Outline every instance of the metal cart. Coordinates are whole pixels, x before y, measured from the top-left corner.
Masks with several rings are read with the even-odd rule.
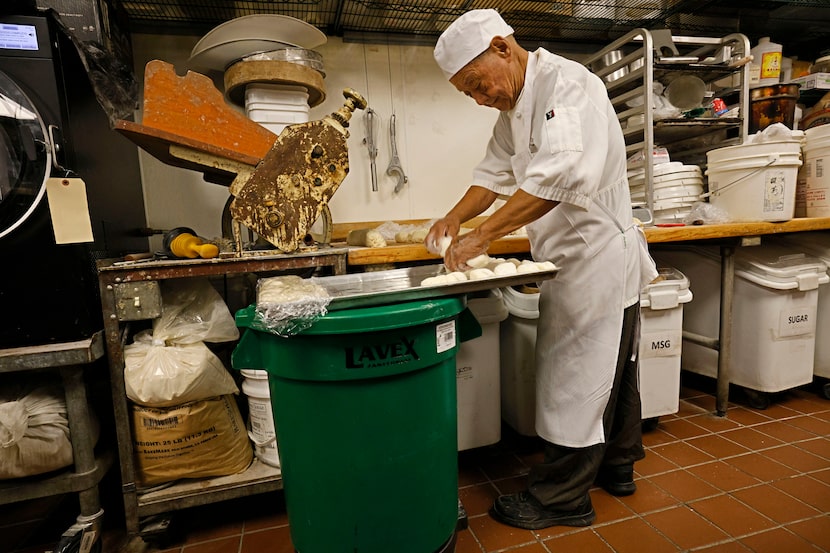
[[[53,553],[87,552],[100,552],[102,547],[101,532],[103,512],[100,502],[98,484],[112,464],[113,456],[110,451],[105,451],[97,456],[94,450],[94,434],[91,427],[84,376],[84,368],[104,356],[103,331],[99,331],[90,338],[78,341],[7,349],[0,350],[0,373],[6,373],[52,369],[59,371],[63,383],[74,462],[73,466],[56,474],[52,473],[42,478],[37,477],[0,481],[0,504],[8,504],[28,500],[77,492],[81,511],[76,521],[62,536]]]
[[[141,489],[138,485],[137,470],[131,426],[130,405],[126,393],[124,378],[124,347],[132,333],[131,324],[149,320],[159,315],[161,306],[159,281],[174,279],[253,274],[263,276],[287,271],[327,267],[335,274],[345,274],[348,249],[326,247],[306,252],[287,254],[256,252],[239,257],[155,260],[127,263],[111,260],[98,261],[98,268],[107,352],[110,371],[114,416],[119,455],[122,487],[127,532],[131,539],[143,538],[146,542],[162,539],[169,530],[169,513],[178,510],[281,489],[282,481],[279,470],[255,459],[247,470],[239,474],[204,479],[180,480],[158,488]]]

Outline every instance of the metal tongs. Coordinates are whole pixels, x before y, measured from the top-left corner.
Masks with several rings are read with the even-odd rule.
[[[376,163],[377,151],[374,138],[375,132],[375,120],[376,114],[371,108],[367,108],[364,115],[365,131],[365,135],[364,142],[368,149],[371,167],[371,187],[372,191],[378,191]]]
[[[394,190],[395,194],[401,191],[405,183],[408,182],[408,178],[405,174],[402,167],[398,156],[396,144],[396,117],[394,113],[390,116],[390,130],[391,152],[391,156],[389,165],[386,171],[386,175],[393,176],[397,175],[398,180]]]

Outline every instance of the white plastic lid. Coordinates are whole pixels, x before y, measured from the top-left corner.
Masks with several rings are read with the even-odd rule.
[[[654,310],[661,310],[675,308],[680,304],[690,302],[693,296],[689,288],[689,279],[676,268],[658,267],[658,278],[643,289],[640,295],[640,306]]]
[[[486,297],[468,299],[467,305],[479,323],[483,325],[502,321],[507,318],[509,312],[505,305],[502,292],[498,289],[492,289]]]
[[[775,244],[754,248],[741,248],[736,253],[736,275],[757,284],[774,289],[784,290],[797,289],[803,291],[815,289],[821,284],[827,283],[830,279],[827,274],[827,266],[821,259],[807,255],[793,247],[787,247]]]
[[[533,288],[523,287],[521,291],[511,287],[501,288],[503,294],[504,302],[507,309],[510,314],[521,318],[530,319],[537,319],[539,315],[538,307],[540,294],[538,289]]]

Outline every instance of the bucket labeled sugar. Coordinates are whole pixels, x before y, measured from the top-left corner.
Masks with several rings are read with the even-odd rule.
[[[805,212],[807,217],[830,217],[830,125],[823,125],[805,130],[804,157],[804,192]]]
[[[268,375],[267,371],[261,370],[242,370],[243,380],[241,387],[248,400],[249,412],[249,437],[254,445],[254,454],[260,461],[273,467],[280,468],[280,463],[277,446],[275,428],[270,398]]]
[[[801,164],[801,145],[797,139],[791,139],[733,146],[707,151],[708,168],[706,172],[708,179],[710,203],[727,211],[732,221],[767,221],[778,222],[792,219],[794,214],[797,173]]]

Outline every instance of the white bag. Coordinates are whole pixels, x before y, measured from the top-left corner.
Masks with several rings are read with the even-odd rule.
[[[155,407],[166,407],[239,392],[235,382],[219,358],[208,349],[204,342],[221,342],[239,339],[239,333],[232,316],[222,298],[206,279],[190,279],[186,281],[167,281],[162,284],[162,315],[154,321],[152,331],[137,333],[133,344],[125,346],[125,385],[128,398],[141,405]]]
[[[5,389],[0,394],[0,479],[18,478],[46,473],[69,466],[74,463],[65,399],[61,389],[55,385],[38,385],[31,384],[26,386],[12,386]],[[97,438],[97,424],[92,424],[93,435]],[[96,422],[90,414],[90,423]]]

